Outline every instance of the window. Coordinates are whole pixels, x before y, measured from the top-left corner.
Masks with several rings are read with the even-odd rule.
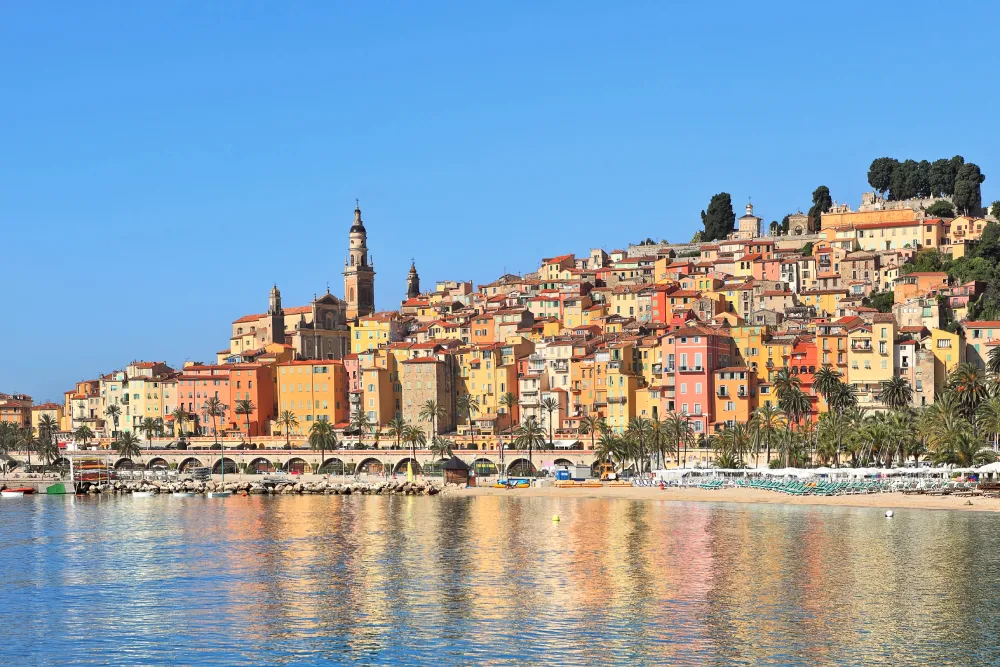
[[[696,383],[695,386],[695,391],[698,395],[702,393],[702,383]]]
[[[687,387],[686,383],[681,383],[681,394],[686,394],[687,392]]]

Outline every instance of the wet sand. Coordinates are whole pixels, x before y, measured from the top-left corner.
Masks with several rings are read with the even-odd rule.
[[[719,502],[866,507],[889,509],[913,509],[987,511],[1000,512],[1000,498],[966,497],[905,494],[898,492],[856,495],[830,496],[792,496],[780,493],[753,489],[737,488],[726,488],[715,490],[683,488],[615,487],[606,485],[600,488],[539,487],[519,489],[501,489],[489,487],[459,488],[447,488],[446,494],[452,496],[491,496],[573,498],[616,498],[632,500],[657,500],[703,502]]]

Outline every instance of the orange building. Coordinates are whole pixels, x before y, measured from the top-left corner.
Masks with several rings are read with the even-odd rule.
[[[314,421],[323,420],[336,424],[345,422],[349,420],[348,378],[343,362],[332,360],[302,360],[277,364],[277,411],[291,410],[299,423],[298,432],[306,436]],[[276,435],[280,427],[274,427],[273,431]]]

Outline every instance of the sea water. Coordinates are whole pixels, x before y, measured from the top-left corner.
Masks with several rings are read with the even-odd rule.
[[[900,510],[888,521],[881,509],[565,498],[520,498],[504,497],[253,496],[228,498],[30,497],[0,501],[2,585],[0,655],[7,664],[219,665],[282,664],[506,665],[799,665],[1000,664],[1000,513]]]

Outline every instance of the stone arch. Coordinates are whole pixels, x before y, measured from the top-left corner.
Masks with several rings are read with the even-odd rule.
[[[276,468],[273,462],[264,457],[257,457],[250,461],[249,468],[252,474],[266,474],[273,473],[276,469]]]
[[[471,467],[474,469],[477,476],[494,476],[498,474],[498,468],[494,462],[487,458],[479,458],[474,460]]]
[[[226,457],[220,460],[215,460],[212,466],[212,474],[221,474],[223,465],[224,465],[226,474],[236,475],[237,471],[236,463],[233,459]]]
[[[286,461],[283,467],[287,472],[292,473],[301,474],[307,471],[309,467],[306,461],[300,457],[292,457]]]
[[[52,464],[53,467],[69,467],[70,463],[69,459],[64,457],[60,457],[53,461]]]
[[[520,477],[535,476],[537,473],[537,468],[526,458],[518,458],[511,461],[511,462],[507,467],[507,476],[513,476]]]
[[[334,458],[329,458],[324,461],[320,469],[320,473],[327,473],[338,476],[341,476],[345,474],[345,465],[343,460],[339,458],[333,457]]]
[[[366,458],[359,463],[356,470],[359,474],[367,474],[380,475],[384,474],[384,464],[379,460],[375,458]]]
[[[411,457],[406,457],[399,460],[395,465],[393,471],[396,474],[405,474],[407,469],[407,462],[413,461],[413,466],[414,474],[421,474],[422,470],[422,467],[418,461]]]
[[[169,468],[169,465],[166,459],[162,457],[155,457],[150,459],[147,465],[147,468],[151,469],[155,467],[160,467]]]
[[[562,466],[571,467],[575,465],[569,460],[564,458],[558,458],[553,463],[554,466]]]
[[[119,459],[114,465],[115,470],[130,470],[136,468],[137,466],[131,458],[124,457]]]
[[[183,459],[179,465],[178,469],[180,472],[184,472],[191,468],[197,468],[204,467],[202,461],[195,457],[189,457],[184,459]]]

